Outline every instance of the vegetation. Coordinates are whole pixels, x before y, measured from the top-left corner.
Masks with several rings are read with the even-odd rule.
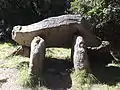
[[[89,74],[85,71],[87,70],[82,70],[80,71],[74,72],[71,74],[73,85],[75,85],[77,87],[81,86],[79,85],[90,84],[88,85],[95,83],[93,82],[97,82],[97,79],[93,76],[95,75]]]
[[[53,58],[62,59],[66,60],[67,59],[71,59],[71,49],[57,48],[47,48],[46,51],[46,57]]]
[[[119,36],[120,30],[119,32],[120,24],[120,1],[118,0],[77,0],[1,0],[0,3],[0,41],[7,41],[11,40],[11,33],[12,27],[19,24],[22,25],[30,24],[44,19],[45,18],[52,16],[55,16],[67,13],[81,14],[82,16],[86,17],[94,28],[93,29],[97,36],[103,40],[107,40],[111,42],[113,49],[114,47],[117,51],[119,49],[118,47],[120,42],[118,38],[119,38],[120,34]],[[70,7],[70,3],[71,1],[71,9]],[[71,10],[68,10],[69,8]]]
[[[26,87],[27,85],[27,87],[29,86],[33,86],[30,80],[30,78],[27,72],[28,72],[28,62],[29,58],[24,57],[20,56],[11,56],[11,53],[19,46],[15,46],[9,43],[3,43],[5,44],[0,44],[0,53],[1,51],[0,56],[1,56],[0,59],[0,68],[16,68],[18,70],[19,74],[19,78],[18,78],[16,83],[20,83],[18,84],[22,85]],[[98,78],[90,74],[89,74],[85,72],[87,71],[83,70],[79,72],[73,72],[73,69],[71,74],[70,72],[70,76],[72,80],[72,89],[75,90],[92,90],[96,89],[109,90],[119,90],[120,88],[119,80],[117,83],[118,84],[112,85],[108,85],[104,83],[101,83]],[[60,49],[58,48],[56,49],[51,48],[46,50],[47,52],[46,57],[53,58],[66,59],[70,59],[70,49]],[[106,77],[109,77],[108,74],[111,76],[112,79],[120,77],[118,76],[112,77],[112,75],[113,73],[114,75],[116,71],[117,74],[118,74],[119,71],[113,70],[111,68],[110,72],[111,71],[112,74],[111,74],[110,75],[107,68],[107,71],[103,70],[105,69],[99,70],[100,73],[97,73],[102,76],[103,73],[105,73]],[[50,90],[46,88],[48,87],[40,87],[44,90]],[[119,68],[119,64],[114,64],[114,66]],[[62,55],[61,54],[61,53],[65,55],[64,56]],[[57,57],[55,57],[56,55],[57,53]],[[67,53],[67,55],[64,54]],[[101,71],[105,71],[105,72],[103,72]],[[39,86],[38,88],[40,88]],[[55,78],[55,75],[54,76]],[[116,79],[115,80],[116,82]]]
[[[52,16],[55,16],[67,13],[67,8],[70,6],[68,2],[67,4],[67,0],[0,0],[0,41],[7,41],[11,40],[11,31],[13,26],[18,25],[24,25],[33,23],[44,19]]]
[[[78,0],[1,0],[0,3],[0,41],[7,41],[11,40],[11,31],[13,26],[20,24],[20,25],[24,25],[36,22],[44,19],[45,18],[52,16],[55,16],[63,14],[68,13],[80,14],[88,19],[94,28],[94,31],[98,37],[99,37],[103,40],[107,40],[110,41],[113,47],[118,49],[119,43],[120,43],[119,39],[118,39],[120,35],[119,36],[120,30],[119,32],[120,24],[120,1],[118,0]],[[71,3],[71,9],[70,7],[70,1]],[[70,9],[68,12],[69,7]]]
[[[116,56],[120,57],[120,47],[119,49],[120,42],[119,37],[120,39],[120,29],[119,31],[120,25],[120,1],[118,0],[1,0],[0,3],[0,42],[3,41],[10,41],[11,39],[11,31],[13,26],[18,24],[23,25],[30,24],[44,19],[51,16],[55,16],[67,13],[80,14],[86,18],[91,24],[93,28],[94,33],[102,40],[108,40],[111,44],[112,50],[119,53],[117,53],[118,55]],[[73,72],[74,70],[66,70],[70,72],[72,71],[72,73],[70,73],[70,77],[72,81],[72,89],[75,90],[94,90],[98,89],[107,90],[119,90],[120,88],[119,78],[120,74],[119,72],[120,68],[119,69],[120,65],[119,63],[117,64],[110,64],[106,67],[99,70],[100,71],[95,73],[94,72],[95,76],[92,75],[87,73],[83,70],[79,72]],[[19,72],[19,79],[17,83],[18,83],[24,86],[33,86],[33,85],[27,72],[28,72],[28,68],[29,58],[24,57],[20,56],[13,56],[11,55],[14,50],[20,46],[13,45],[10,43],[2,43],[4,44],[0,44],[0,68],[9,68],[13,69],[14,68],[18,70]],[[71,56],[70,49],[54,48],[48,48],[50,49],[46,49],[46,57],[51,59],[55,58],[63,61],[72,59],[71,58]],[[47,90],[47,88],[43,87],[41,87],[45,90],[46,89]],[[110,80],[112,79],[112,82],[108,81]],[[70,1],[71,3],[71,9],[70,6]],[[57,65],[54,67],[57,68]],[[95,82],[96,84],[92,83]],[[62,74],[64,74],[63,71]],[[64,68],[67,69],[69,68]],[[57,73],[59,72],[54,72]]]
[[[88,19],[91,24],[93,28],[93,30],[96,35],[97,36],[102,40],[108,40],[111,44],[111,45],[113,52],[115,52],[119,54],[117,58],[119,58],[120,54],[119,55],[120,49],[119,50],[120,40],[119,42],[120,34],[120,29],[119,31],[120,25],[120,1],[118,0],[73,0],[73,2],[71,2],[71,7],[70,11],[75,14],[80,14]]]

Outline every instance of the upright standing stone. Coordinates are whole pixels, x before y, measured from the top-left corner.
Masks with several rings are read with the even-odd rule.
[[[31,50],[30,57],[29,70],[29,74],[31,75],[35,75],[35,77],[39,77],[40,73],[41,75],[43,64],[42,66],[43,62],[44,58],[45,60],[45,43],[43,39],[38,36],[34,38],[31,43]]]
[[[86,69],[89,71],[90,71],[89,63],[87,54],[86,49],[85,41],[84,41],[83,37],[79,36],[74,36],[73,49],[73,61],[75,70],[80,70],[85,68]]]

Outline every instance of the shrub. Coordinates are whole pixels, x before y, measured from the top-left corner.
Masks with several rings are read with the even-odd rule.
[[[70,11],[75,14],[80,14],[88,19],[91,24],[92,24],[94,32],[100,39],[101,37],[101,40],[107,40],[111,43],[112,49],[116,51],[116,50],[120,52],[120,47],[119,49],[120,42],[119,37],[120,39],[120,29],[119,31],[120,25],[120,1],[118,0],[74,0],[71,2],[71,6]]]
[[[65,13],[65,12],[69,6],[69,2],[66,0],[0,0],[0,19],[1,23],[3,20],[4,22],[1,27],[1,24],[0,27],[0,40],[5,40],[9,38],[7,36],[11,37],[11,33],[10,35],[12,29],[7,29],[10,27],[12,27],[16,25],[24,25],[33,23],[44,19],[48,17],[60,15]]]

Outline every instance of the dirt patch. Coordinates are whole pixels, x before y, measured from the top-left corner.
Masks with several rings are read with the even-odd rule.
[[[23,90],[22,87],[16,84],[16,81],[18,77],[18,70],[16,69],[4,68],[0,68],[0,90]]]
[[[71,65],[70,67],[71,63],[67,60],[60,60],[52,58],[53,59],[45,60],[45,65],[43,74],[45,82],[45,85],[44,83],[43,87],[38,86],[35,88],[25,88],[22,86],[18,84],[17,85],[17,81],[19,77],[19,70],[15,68],[0,68],[0,90],[40,90],[38,89],[43,90],[66,90],[70,88],[71,88],[72,83],[70,75],[69,69],[73,67]],[[41,88],[43,89],[40,89]]]

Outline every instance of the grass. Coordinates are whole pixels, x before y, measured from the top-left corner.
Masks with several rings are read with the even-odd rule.
[[[57,48],[47,48],[46,51],[46,57],[51,58],[64,59],[64,60],[72,58],[71,57],[71,49]]]
[[[29,75],[28,72],[28,67],[29,66],[25,65],[21,68],[20,69],[19,75],[20,77],[17,82],[21,85],[27,87],[29,87],[34,86],[32,85],[30,80],[31,80]]]
[[[10,55],[20,46],[15,46],[10,43],[2,43],[4,44],[0,44],[0,67],[3,68],[14,68],[18,66],[19,64],[20,63],[26,61],[30,60],[29,59],[21,56],[14,56]]]
[[[94,83],[97,79],[91,74],[87,73],[86,70],[82,69],[84,70],[77,71],[72,73],[71,75],[73,83],[73,85],[81,84],[82,85],[86,84],[90,84]]]
[[[13,52],[16,48],[16,47],[9,43],[2,43],[4,44],[0,44],[0,59],[4,59],[10,55],[11,52],[12,54],[12,50]]]
[[[19,70],[19,74],[20,76],[18,81],[19,83],[20,84],[24,86],[32,86],[31,83],[30,78],[27,72],[28,72],[28,65],[26,64],[28,63],[29,59],[29,58],[24,57],[20,56],[11,56],[11,53],[16,50],[18,46],[15,46],[9,43],[2,43],[4,44],[0,44],[0,68],[15,68]],[[117,84],[113,85],[109,85],[104,83],[99,83],[99,82],[95,84],[91,82],[95,82],[97,80],[93,75],[89,74],[87,74],[85,70],[81,70],[80,72],[72,72],[70,76],[71,76],[72,82],[72,90],[120,90],[120,84],[118,81]],[[50,49],[46,49],[46,57],[52,58],[65,59],[63,60],[70,59],[71,57],[71,55],[70,51],[71,51],[70,49],[56,48],[48,48]],[[120,64],[111,64],[109,65],[113,65],[117,67],[120,67]],[[41,87],[42,89],[40,90],[50,90],[45,87]],[[23,62],[27,62],[27,63],[22,63]]]

